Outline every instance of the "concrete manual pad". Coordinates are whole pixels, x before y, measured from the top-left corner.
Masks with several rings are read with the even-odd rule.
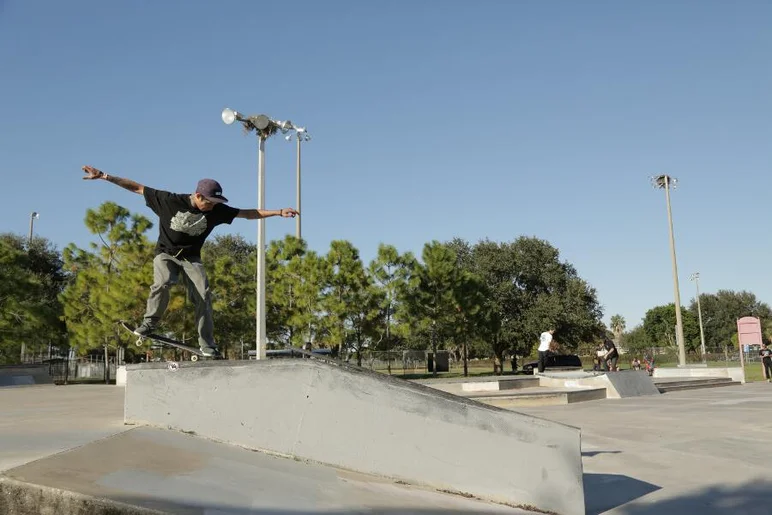
[[[308,514],[312,513],[339,514],[370,513],[403,514],[483,514],[494,513],[527,514],[524,510],[396,483],[384,479],[253,451],[169,430],[141,427],[44,459],[7,471],[0,479],[0,512],[22,515],[44,513],[144,513],[131,510],[128,506],[184,515]],[[19,507],[19,482],[45,488],[34,511],[25,511]],[[84,503],[90,498],[92,503],[78,512],[77,502]],[[98,510],[93,503],[94,498],[106,500]]]

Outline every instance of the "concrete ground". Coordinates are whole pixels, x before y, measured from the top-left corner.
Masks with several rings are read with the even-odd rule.
[[[662,395],[620,399],[609,399],[562,406],[521,408],[517,411],[581,427],[585,493],[587,514],[622,515],[772,515],[772,383],[751,383],[745,385],[667,393]]]
[[[33,386],[0,389],[0,468],[7,477],[102,495],[157,508],[164,507],[175,513],[239,514],[254,513],[391,513],[524,513],[517,510],[311,464],[265,455],[173,432],[123,426],[123,389],[117,386]],[[772,515],[772,383],[752,383],[747,385],[669,393],[656,396],[592,401],[569,405],[515,409],[582,428],[585,495],[588,515]],[[68,449],[78,449],[70,453],[56,454]],[[25,466],[20,465],[51,456]]]
[[[192,515],[301,514],[322,513],[331,514],[378,513],[394,514],[481,514],[494,513],[527,514],[524,510],[513,508],[334,468],[251,451],[179,432],[123,425],[123,387],[95,386],[4,387],[0,395],[0,512],[23,515],[35,513],[139,513],[134,511],[96,511],[94,505],[81,505],[82,496],[109,500],[108,508],[123,505],[169,513]]]
[[[42,385],[32,386],[5,387],[0,389],[0,471],[4,470],[69,449],[130,429],[123,425],[123,389],[105,385],[75,385],[65,386]]]

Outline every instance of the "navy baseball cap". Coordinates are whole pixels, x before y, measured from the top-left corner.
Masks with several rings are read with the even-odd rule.
[[[196,193],[199,193],[212,203],[221,203],[229,201],[222,194],[222,187],[218,182],[212,179],[203,179],[198,182]]]

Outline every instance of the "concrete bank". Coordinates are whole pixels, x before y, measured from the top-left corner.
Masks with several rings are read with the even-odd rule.
[[[565,515],[584,515],[584,502],[579,429],[487,405],[367,370],[307,359],[240,362],[181,363],[174,369],[155,363],[127,366],[125,422],[181,430],[221,441],[439,489],[473,495],[482,499],[514,505],[528,505]]]

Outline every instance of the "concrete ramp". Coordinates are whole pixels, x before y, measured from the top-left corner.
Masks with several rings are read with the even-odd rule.
[[[606,398],[622,398],[649,395],[660,395],[659,391],[646,371],[625,370],[627,371],[611,372],[607,373],[573,372],[538,374],[541,386],[575,388],[591,388],[606,387]]]
[[[5,365],[0,367],[0,387],[9,386],[17,386],[43,384],[54,384],[49,372],[49,365]]]
[[[604,375],[610,383],[613,390],[619,398],[634,397],[648,395],[657,395],[660,393],[647,371],[630,370],[610,373]]]
[[[182,363],[170,369],[163,362],[128,366],[125,402],[125,423],[177,429],[224,442],[442,490],[515,506],[529,506],[563,515],[584,515],[584,500],[579,429],[487,405],[367,370],[309,359]]]
[[[395,483],[379,478],[316,464],[310,465],[172,431],[141,427],[15,468],[0,475],[0,512],[4,515],[228,515],[353,514],[357,513],[422,514],[529,515],[527,511],[463,497]]]

